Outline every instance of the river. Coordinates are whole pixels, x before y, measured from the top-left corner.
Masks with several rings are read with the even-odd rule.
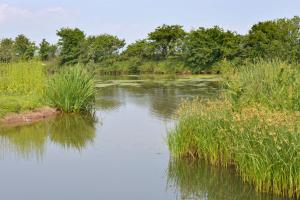
[[[175,112],[182,100],[196,97],[203,98],[218,98],[218,78],[193,76],[189,77],[157,76],[121,76],[119,77],[99,77],[96,84],[98,92],[93,116],[67,115],[60,116],[30,125],[5,129],[0,130],[0,199],[15,200],[83,200],[159,200],[188,199],[211,200],[269,200],[278,198],[257,194],[251,186],[243,183],[233,170],[226,170],[208,166],[204,162],[178,161],[173,161],[170,157],[166,141],[167,131],[175,126],[176,121]]]

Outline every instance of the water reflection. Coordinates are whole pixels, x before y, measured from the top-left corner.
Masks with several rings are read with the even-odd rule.
[[[168,189],[171,190],[177,191],[177,199],[202,200],[270,200],[284,200],[279,198],[272,196],[261,194],[256,193],[253,187],[247,184],[244,184],[240,178],[236,176],[233,170],[227,169],[220,169],[216,167],[212,167],[200,161],[180,160],[173,160],[169,162],[168,173]]]
[[[58,118],[51,123],[49,135],[51,141],[55,143],[59,144],[65,148],[71,148],[75,149],[80,150],[87,146],[88,144],[92,143],[95,136],[95,129],[94,124],[95,120],[93,116],[67,115],[68,116],[60,117]]]
[[[0,129],[0,147],[4,156],[6,151],[11,152],[18,156],[25,158],[29,158],[34,157],[39,160],[43,157],[47,143],[52,143],[57,144],[63,148],[74,149],[80,151],[84,148],[89,144],[92,143],[95,136],[95,117],[90,115],[83,116],[79,115],[61,115],[61,116],[31,125],[19,127],[8,128],[4,128]]]
[[[171,119],[182,99],[195,97],[196,96],[203,98],[213,98],[218,96],[218,78],[207,78],[195,77],[191,78],[171,76],[164,76],[160,77],[154,76],[144,76],[140,77],[134,76],[120,76],[116,81],[116,77],[101,77],[96,85],[99,89],[99,95],[96,102],[97,107],[106,110],[113,110],[119,108],[120,106],[129,102],[149,108],[152,115],[161,119]]]

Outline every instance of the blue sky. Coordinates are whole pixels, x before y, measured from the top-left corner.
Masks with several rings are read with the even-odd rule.
[[[259,21],[284,17],[292,17],[296,15],[300,15],[300,0],[50,0],[0,0],[0,38],[7,37],[14,37],[21,33],[23,33],[38,43],[43,37],[52,42],[57,42],[56,30],[62,27],[77,27],[84,30],[87,35],[93,35],[103,33],[108,33],[116,35],[128,42],[132,42],[138,39],[145,38],[148,32],[152,31],[156,27],[163,24],[182,24],[186,30],[199,27],[210,27],[215,25],[219,25],[225,29],[230,29],[242,34],[246,33],[253,24]]]

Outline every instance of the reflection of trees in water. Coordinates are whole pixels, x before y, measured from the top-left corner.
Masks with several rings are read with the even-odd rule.
[[[120,107],[121,104],[120,99],[116,98],[119,96],[118,93],[118,88],[113,86],[114,87],[109,87],[101,88],[97,93],[95,105],[97,109],[98,108],[105,110],[113,110],[119,107]]]
[[[216,167],[211,167],[203,162],[194,162],[190,160],[173,160],[169,162],[168,173],[168,189],[175,189],[178,193],[178,199],[191,199],[224,200],[281,200],[278,198],[262,194],[259,194],[255,192],[254,188],[247,184],[244,184],[240,178],[236,176],[232,170],[226,169],[219,169]]]
[[[48,140],[55,143],[67,148],[80,150],[84,148],[88,143],[92,142],[95,136],[94,117],[90,116],[70,115],[63,115],[52,119],[26,126],[2,129],[0,131],[0,147],[4,154],[8,151],[16,154],[25,158],[36,157],[37,159],[41,159],[45,151],[45,147]]]
[[[217,96],[218,92],[217,93],[218,84],[217,82],[201,81],[192,81],[188,80],[184,81],[167,80],[160,80],[156,81],[148,80],[147,81],[139,82],[139,86],[133,85],[128,85],[112,86],[101,88],[98,99],[96,102],[97,107],[107,110],[114,109],[120,106],[122,102],[133,102],[138,105],[141,105],[149,107],[152,114],[161,118],[168,119],[172,118],[173,115],[182,99],[185,98],[189,98],[197,96],[204,98],[213,97]]]

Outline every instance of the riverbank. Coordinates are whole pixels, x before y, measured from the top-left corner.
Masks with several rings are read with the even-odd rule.
[[[69,113],[74,113],[89,112],[92,108],[94,102],[95,96],[94,77],[84,69],[78,66],[62,70],[50,75],[46,71],[45,66],[42,62],[36,61],[31,61],[29,62],[23,62],[4,64],[0,64],[0,118],[2,122],[6,124],[13,123],[20,123],[39,120],[39,119],[58,113],[52,109],[54,108],[60,112]]]
[[[29,111],[27,111],[20,113],[12,113],[8,114],[2,118],[0,120],[0,127],[11,127],[16,126],[29,124],[33,123],[56,116],[61,113],[58,109],[47,107],[42,107],[44,108],[40,108]]]
[[[225,167],[234,166],[245,182],[253,184],[257,191],[269,193],[291,198],[298,198],[300,194],[299,190],[300,186],[300,149],[299,145],[300,141],[300,78],[299,65],[276,61],[268,62],[261,61],[255,64],[250,64],[228,72],[223,77],[223,85],[224,91],[219,100],[211,100],[205,101],[197,99],[183,103],[178,112],[179,121],[175,129],[168,134],[168,144],[173,158],[182,159],[189,157],[196,159],[201,158],[213,165]]]

